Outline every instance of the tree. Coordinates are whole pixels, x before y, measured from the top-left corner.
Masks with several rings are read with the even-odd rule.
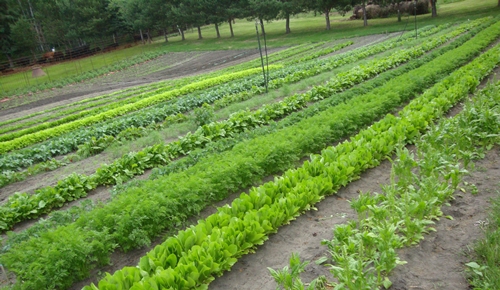
[[[172,9],[176,19],[183,24],[182,27],[188,24],[192,25],[197,27],[198,33],[198,39],[202,39],[201,26],[208,23],[208,16],[204,6],[205,2],[198,0],[179,0],[176,4]],[[183,39],[184,41],[184,34]]]
[[[12,10],[8,4],[6,0],[0,0],[0,49],[2,53],[6,56],[10,63],[10,66],[13,67],[12,56],[11,58],[12,48],[11,30],[10,26],[15,20],[15,16]]]
[[[168,27],[172,26],[176,23],[173,22],[173,17],[170,12],[170,5],[172,5],[171,1],[159,0],[151,0],[151,3],[149,11],[153,17],[154,21],[155,28],[163,31],[165,42],[168,42]]]
[[[351,5],[350,7],[351,1],[349,0],[316,0],[313,4],[314,10],[321,13],[325,13],[326,26],[326,30],[330,30],[331,27],[329,15],[332,9],[336,10],[343,16],[351,9]]]
[[[13,44],[13,51],[20,51],[18,52],[26,51],[30,51],[36,60],[35,53],[35,48],[37,44],[35,32],[33,27],[29,20],[24,18],[19,18],[11,27],[11,36]]]
[[[363,18],[363,26],[368,26],[367,20],[366,5],[366,0],[363,0],[362,4]]]
[[[151,42],[151,37],[149,31],[154,25],[154,19],[147,13],[152,13],[149,11],[150,5],[150,1],[144,0],[113,0],[115,6],[119,7],[121,13],[124,19],[129,26],[135,31],[139,31],[143,45],[147,41]],[[145,31],[148,31],[148,34],[144,34]]]
[[[248,11],[247,17],[249,20],[258,19],[261,25],[262,29],[262,34],[265,34],[264,25],[264,20],[269,21],[277,19],[277,17],[281,10],[282,4],[279,0],[248,0],[247,5],[247,13]]]
[[[225,12],[225,18],[227,21],[229,25],[231,37],[234,37],[233,24],[234,19],[237,18],[245,18],[245,10],[242,10],[243,5],[242,4],[243,0],[219,0],[219,5],[226,7]]]
[[[220,37],[219,25],[223,23],[225,21],[226,17],[226,6],[220,4],[226,4],[228,3],[220,0],[203,0],[203,9],[208,17],[208,23],[213,23],[215,26],[217,38],[221,38]]]
[[[432,9],[432,17],[436,17],[437,16],[437,12],[436,5],[437,0],[430,0],[431,5]],[[500,0],[499,1],[499,7],[500,5]]]
[[[303,12],[307,10],[307,8],[306,4],[307,0],[280,0],[282,4],[282,5],[279,17],[286,20],[285,23],[286,23],[285,32],[287,34],[291,33],[290,24],[290,16]]]

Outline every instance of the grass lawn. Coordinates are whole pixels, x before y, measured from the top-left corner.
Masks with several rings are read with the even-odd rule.
[[[252,49],[257,47],[256,35],[254,22],[239,18],[233,26],[235,37],[230,39],[229,26],[226,22],[220,26],[221,38],[217,40],[214,25],[209,25],[202,28],[203,39],[199,40],[196,28],[185,32],[186,41],[181,41],[180,36],[171,37],[166,44],[163,37],[156,38],[153,44],[135,46],[131,48],[117,50],[109,53],[96,55],[84,59],[52,65],[44,65],[43,69],[47,74],[47,76],[31,79],[31,69],[21,72],[0,77],[0,95],[7,95],[14,90],[50,82],[58,81],[129,59],[130,57],[150,51],[177,52],[204,50]],[[401,22],[398,22],[396,16],[383,19],[368,20],[368,27],[363,27],[362,19],[351,21],[335,13],[331,17],[331,31],[325,31],[326,25],[324,15],[309,13],[295,16],[291,20],[291,34],[285,35],[285,20],[279,20],[265,24],[268,46],[273,47],[290,46],[306,42],[312,42],[333,40],[373,34],[387,33],[413,29],[415,24],[413,17],[404,16]],[[473,19],[490,15],[497,15],[500,11],[497,0],[464,0],[456,2],[452,0],[443,0],[443,4],[438,4],[438,17],[432,18],[430,14],[417,16],[417,28],[432,24],[437,25],[449,22],[462,21],[466,19]]]

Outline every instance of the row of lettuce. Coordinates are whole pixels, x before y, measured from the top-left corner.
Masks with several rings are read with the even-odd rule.
[[[267,236],[328,195],[360,176],[361,172],[375,166],[403,144],[415,142],[421,132],[456,103],[464,98],[477,87],[481,79],[491,72],[499,62],[500,44],[483,56],[457,71],[413,101],[400,112],[398,117],[389,115],[340,145],[324,149],[320,155],[314,155],[299,169],[286,171],[283,176],[241,195],[229,205],[218,208],[217,212],[164,242],[142,257],[137,267],[127,267],[103,278],[97,286],[92,285],[83,289],[192,289],[203,288],[218,275],[230,269],[237,259],[267,240]],[[412,171],[414,161],[401,149],[400,154],[405,161],[394,166],[404,166],[396,188],[391,187],[394,200],[388,195],[371,196],[364,195],[352,205],[367,212],[371,205],[376,214],[367,214],[372,218],[359,220],[358,231],[352,228],[352,224],[336,227],[334,240],[327,243],[332,253],[336,265],[331,270],[339,280],[338,286],[350,289],[371,289],[375,286],[391,286],[386,275],[400,262],[394,249],[418,242],[429,228],[430,220],[441,215],[440,206],[456,189],[464,172],[457,164],[456,158],[467,154],[466,149],[474,151],[477,144],[487,145],[499,141],[495,131],[486,131],[485,139],[471,145],[469,136],[460,136],[464,141],[469,143],[467,148],[457,146],[455,138],[444,140],[435,129],[430,141],[440,149],[447,145],[454,147],[447,156],[437,153],[435,148],[423,142],[428,154],[418,161],[420,173],[424,178],[415,180]],[[491,126],[486,123],[497,120],[492,114],[478,129],[498,129],[498,125]],[[416,181],[420,181],[418,194],[412,184]],[[447,127],[457,136],[456,128]],[[388,208],[395,210],[392,216]],[[379,235],[369,233],[371,229]],[[407,196],[406,200],[396,201]]]
[[[108,123],[96,124],[90,128],[84,128],[34,146],[22,150],[4,154],[0,158],[0,168],[3,172],[10,171],[16,171],[36,163],[45,161],[54,156],[65,154],[78,149],[78,145],[101,143],[92,139],[109,139],[108,136],[117,136],[121,132],[132,127],[143,127],[156,128],[158,123],[164,123],[165,118],[172,118],[180,113],[185,112],[203,104],[215,102],[215,107],[219,108],[234,102],[243,100],[264,92],[264,85],[260,77],[255,77],[250,80],[227,86],[225,85],[202,94],[194,94],[181,98],[177,101],[150,107],[145,110],[134,112],[134,116],[126,116]],[[361,49],[326,60],[313,62],[312,66],[308,64],[280,70],[275,75],[272,71],[270,88],[277,88],[284,84],[283,76],[288,76],[287,82],[297,81],[335,67],[347,64],[394,47],[394,43],[389,45],[385,43]],[[436,32],[437,29],[432,29],[427,32]]]
[[[6,203],[0,209],[0,228],[6,230],[12,227],[15,223],[28,219],[37,217],[63,205],[67,202],[86,196],[89,191],[94,189],[99,185],[120,184],[124,181],[144,172],[144,170],[164,165],[194,149],[206,146],[207,144],[223,138],[231,137],[238,133],[257,126],[267,125],[273,120],[284,117],[292,112],[303,108],[309,103],[323,99],[334,93],[342,91],[352,86],[421,55],[445,42],[451,37],[456,36],[457,32],[453,32],[416,47],[399,51],[387,57],[372,60],[367,63],[337,75],[329,81],[327,85],[314,87],[312,91],[303,94],[287,97],[279,102],[264,106],[256,111],[245,110],[231,115],[230,119],[201,126],[194,134],[189,133],[177,141],[166,144],[157,144],[135,153],[130,153],[108,165],[103,166],[97,170],[96,174],[88,176],[73,174],[58,182],[57,186],[50,186],[38,189],[31,195],[27,193],[18,193],[11,195]]]
[[[263,136],[238,144],[230,151],[202,160],[188,170],[145,183],[139,188],[130,188],[116,197],[111,202],[82,215],[74,223],[49,231],[13,247],[0,259],[17,275],[21,288],[31,289],[60,287],[64,288],[87,275],[96,264],[109,263],[109,253],[118,247],[125,251],[149,244],[151,239],[166,229],[174,227],[190,216],[197,213],[209,203],[225,198],[229,192],[237,191],[267,175],[277,173],[293,166],[299,158],[318,150],[374,121],[404,103],[443,76],[448,74],[477,55],[498,37],[500,23],[496,23],[462,45],[407,73],[393,79],[369,93],[349,100],[272,134]],[[426,98],[442,97],[447,99],[444,93],[448,88],[455,95],[468,93],[498,62],[499,47],[495,47],[482,55],[465,68],[449,77],[438,86],[425,94]],[[363,151],[359,156],[369,156],[369,150],[383,150],[387,145],[385,141],[378,139],[390,133],[398,140],[400,136],[416,137],[420,128],[425,128],[429,117],[426,112],[425,116],[415,113],[410,121],[404,122],[400,129],[391,129],[379,134],[374,129],[368,130],[374,139],[370,146],[341,145]],[[398,118],[388,116],[382,124],[389,129]],[[340,185],[351,179],[335,174]],[[426,100],[416,103],[413,107],[423,106],[430,101]],[[372,158],[367,158],[363,164],[375,164]],[[467,85],[464,93],[456,83]],[[433,103],[427,106],[435,110],[439,107]],[[330,183],[317,181],[320,187]],[[259,236],[257,227],[252,232]],[[345,172],[352,173],[346,166]],[[38,253],[29,256],[25,253]],[[214,251],[221,254],[225,251]]]

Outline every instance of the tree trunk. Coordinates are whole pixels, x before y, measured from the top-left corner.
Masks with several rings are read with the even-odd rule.
[[[325,12],[326,28],[326,30],[330,30],[330,20],[329,15],[330,9],[326,9]]]
[[[365,1],[363,1],[363,7],[362,5],[363,15],[364,27],[368,26],[367,20],[366,7]]]
[[[432,17],[437,17],[437,13],[436,4],[437,0],[429,0],[431,1],[432,13]],[[500,0],[499,0],[499,4],[500,4]]]
[[[163,30],[164,34],[165,42],[168,42],[167,30],[165,27]]]
[[[145,44],[144,39],[143,32],[142,34],[142,29],[140,29],[139,32],[140,32],[141,40],[142,44]]]
[[[34,21],[33,22],[34,30],[35,30],[38,42],[42,51],[45,51],[44,43],[45,43],[43,35],[41,28],[38,24],[34,16],[33,9],[30,1],[28,0],[28,5],[31,13],[31,17]]]
[[[287,12],[286,17],[286,34],[290,34],[291,33],[290,26],[290,16]]]
[[[400,3],[398,3],[397,14],[398,12],[398,22],[401,22],[401,16],[400,7]]]
[[[217,35],[217,38],[220,38],[220,33],[218,23],[215,23],[215,27]]]
[[[198,24],[197,28],[198,32],[198,37],[199,35],[198,39],[201,39],[199,40],[203,39],[201,31],[201,28]]]
[[[153,43],[152,42],[151,33],[150,34],[150,30],[148,27],[147,31],[147,35],[149,44]]]
[[[266,35],[265,34],[265,31],[263,19],[260,19],[260,23],[262,31],[262,36]]]
[[[183,29],[179,29],[181,34],[181,38],[183,42],[185,39],[184,30]]]
[[[231,17],[228,21],[230,29],[231,37],[231,38],[235,36],[234,35],[232,24]]]

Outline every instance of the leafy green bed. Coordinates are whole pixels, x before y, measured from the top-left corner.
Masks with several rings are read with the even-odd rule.
[[[186,157],[175,160],[165,166],[154,168],[149,178],[151,180],[157,179],[170,174],[183,171],[209,156],[229,150],[239,143],[265,135],[274,133],[286,127],[291,126],[307,118],[356,96],[365,94],[394,78],[422,65],[445,52],[452,49],[469,38],[469,35],[460,36],[461,41],[455,41],[450,45],[438,49],[420,58],[411,61],[394,69],[380,74],[375,78],[364,82],[351,89],[347,90],[336,95],[335,98],[329,98],[319,102],[313,103],[302,110],[292,113],[276,122],[271,122],[269,126],[257,127],[234,135],[230,137],[211,142],[204,148],[196,149],[189,152]],[[47,218],[41,219],[34,225],[23,231],[17,232],[7,232],[8,239],[4,240],[4,247],[2,252],[8,251],[12,246],[28,239],[33,236],[39,236],[43,232],[55,227],[67,224],[73,221],[77,218],[84,212],[92,209],[97,205],[88,199],[79,206],[74,206],[69,210],[53,211]],[[141,187],[146,180],[141,180],[135,179],[130,182],[115,186],[112,195],[117,195],[131,187]]]
[[[395,108],[421,90],[440,76],[448,73],[477,54],[498,36],[500,24],[497,23],[460,47],[442,55],[429,63],[402,76],[394,79],[372,93],[353,99],[269,136],[261,137],[234,147],[232,151],[201,162],[187,171],[145,184],[143,188],[130,190],[120,195],[110,203],[81,216],[74,224],[45,233],[13,248],[6,254],[2,256],[2,261],[25,282],[21,286],[27,289],[36,288],[66,287],[87,274],[93,263],[107,263],[110,251],[117,246],[125,250],[149,243],[149,239],[171,225],[175,225],[186,217],[197,212],[212,200],[224,198],[228,193],[250,184],[259,177],[278,172],[291,166],[300,156],[316,151],[349,132],[355,131],[364,124],[368,124],[378,117]],[[416,126],[425,126],[425,119],[406,124],[404,130],[417,134]],[[364,149],[384,147],[383,143],[372,143],[373,146]],[[485,53],[482,58],[491,57],[491,53]],[[54,265],[53,261],[58,261],[58,266]],[[38,253],[33,256],[26,253]],[[450,55],[454,61],[450,63]]]

